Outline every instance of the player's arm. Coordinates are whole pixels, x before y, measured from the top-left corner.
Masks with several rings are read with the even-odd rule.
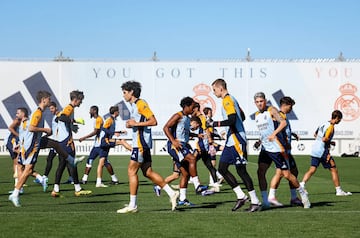
[[[17,137],[19,136],[18,131],[17,133],[16,128],[20,126],[21,122],[18,118],[15,118],[8,128],[8,129],[11,133]]]
[[[99,134],[101,130],[99,129],[94,128],[94,130],[90,133],[89,134],[84,136],[79,139],[79,142],[81,142],[85,140],[86,139]]]
[[[176,113],[167,121],[163,128],[163,130],[165,134],[169,140],[172,144],[174,146],[177,148],[179,148],[181,147],[179,141],[174,138],[171,132],[170,128],[174,127],[178,122],[181,117],[182,116],[178,113]]]
[[[228,115],[228,119],[220,121],[213,121],[213,122],[212,126],[215,127],[231,126],[235,124],[236,122],[236,113],[235,113]]]
[[[270,111],[271,114],[274,120],[276,120],[279,124],[275,131],[267,138],[271,141],[275,139],[276,135],[282,131],[287,125],[287,124],[286,120],[282,117],[281,116],[276,108],[272,107]]]

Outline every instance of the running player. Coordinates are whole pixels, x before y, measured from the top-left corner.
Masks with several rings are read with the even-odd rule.
[[[136,81],[127,81],[121,85],[123,97],[131,106],[131,112],[130,119],[126,121],[126,128],[132,128],[133,133],[132,138],[132,153],[128,167],[128,172],[130,192],[130,201],[128,205],[121,209],[117,210],[117,213],[133,213],[137,212],[137,194],[139,183],[137,172],[140,168],[144,176],[150,179],[155,184],[159,185],[167,193],[170,198],[170,201],[172,205],[172,210],[175,210],[179,193],[171,188],[158,173],[152,170],[151,163],[152,165],[151,152],[152,145],[151,126],[157,126],[157,120],[146,101],[140,98],[141,90],[141,84]]]
[[[255,114],[255,121],[260,133],[260,140],[264,149],[263,152],[266,157],[274,161],[276,168],[276,173],[271,184],[272,188],[276,189],[274,184],[278,184],[278,182],[282,176],[288,180],[291,184],[300,194],[304,208],[310,208],[311,205],[307,193],[299,184],[297,179],[290,171],[290,167],[286,155],[284,146],[285,144],[283,131],[287,125],[286,120],[280,116],[278,110],[274,107],[266,105],[266,100],[264,92],[257,92],[254,97],[255,103],[259,111]],[[262,190],[263,201],[266,209],[268,206],[268,198],[266,190]],[[261,160],[263,157],[259,156],[259,167],[261,164]],[[259,179],[259,183],[264,180]]]
[[[260,211],[260,202],[256,194],[251,177],[248,173],[246,167],[247,162],[246,137],[243,121],[245,119],[245,115],[235,98],[228,93],[227,85],[224,79],[216,79],[212,84],[213,93],[217,97],[222,99],[222,112],[224,120],[208,122],[209,126],[216,127],[226,127],[227,135],[225,146],[220,158],[219,165],[219,171],[226,181],[231,186],[237,197],[237,201],[231,211],[235,211],[244,205],[248,198],[242,190],[233,174],[229,170],[229,165],[235,165],[236,171],[243,181],[248,191],[251,200],[251,204],[247,211],[250,212]]]

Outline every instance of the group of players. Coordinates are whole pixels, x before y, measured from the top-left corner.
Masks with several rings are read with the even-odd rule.
[[[291,138],[294,134],[286,117],[295,103],[289,96],[280,100],[280,111],[266,104],[265,93],[259,92],[253,97],[258,110],[255,117],[255,121],[261,136],[255,146],[262,148],[259,157],[258,177],[262,200],[262,204],[257,196],[252,179],[246,169],[247,159],[246,147],[247,143],[243,122],[245,115],[235,98],[228,93],[226,81],[222,79],[217,79],[211,84],[215,96],[222,99],[222,107],[223,121],[212,121],[210,108],[205,111],[206,116],[200,112],[200,106],[191,97],[184,97],[180,103],[182,110],[173,114],[163,127],[164,132],[168,139],[167,150],[174,162],[174,175],[164,178],[152,169],[151,151],[152,147],[151,127],[157,125],[156,117],[145,100],[140,98],[141,92],[141,83],[134,81],[127,81],[121,85],[124,100],[131,105],[131,119],[126,121],[126,127],[132,129],[132,142],[130,146],[124,139],[116,139],[123,132],[115,131],[115,121],[120,112],[117,106],[111,107],[109,111],[111,116],[104,121],[98,114],[98,106],[90,107],[90,116],[94,118],[94,131],[80,138],[80,142],[94,136],[94,144],[87,161],[82,183],[86,183],[94,158],[100,157],[97,172],[96,187],[107,187],[102,182],[102,171],[105,166],[112,177],[112,184],[118,184],[118,180],[108,159],[109,149],[117,145],[122,145],[131,152],[128,170],[130,196],[128,205],[118,210],[117,213],[137,213],[137,195],[139,183],[137,172],[140,168],[142,173],[156,185],[154,188],[158,195],[162,189],[169,195],[172,211],[178,206],[192,206],[186,197],[188,182],[192,181],[196,194],[208,194],[214,191],[219,191],[221,180],[225,180],[235,193],[237,199],[232,211],[236,211],[250,199],[250,206],[246,211],[253,212],[268,208],[272,205],[283,206],[275,197],[282,176],[289,181],[291,194],[291,204],[311,208],[305,184],[315,172],[320,163],[331,172],[337,195],[341,197],[352,194],[341,189],[335,162],[330,155],[329,150],[334,132],[334,125],[341,121],[342,115],[340,111],[333,111],[331,120],[318,128],[311,156],[311,166],[300,184],[297,178],[298,173],[295,162],[291,154]],[[74,108],[80,106],[84,97],[83,92],[77,90],[70,93],[70,102],[60,113],[50,100],[51,94],[45,91],[39,91],[37,96],[38,106],[29,119],[25,108],[19,108],[15,119],[9,128],[10,132],[7,145],[14,162],[15,187],[8,199],[17,207],[21,206],[19,196],[27,179],[31,175],[35,176],[46,192],[48,181],[48,175],[55,152],[49,155],[44,177],[36,173],[34,169],[40,149],[51,148],[58,153],[60,161],[56,172],[54,187],[51,193],[53,197],[60,197],[60,182],[63,172],[67,166],[73,180],[76,196],[89,195],[92,191],[81,189],[76,164],[82,161],[84,157],[76,158],[72,132],[77,130],[77,124],[83,121],[74,119]],[[201,184],[197,172],[197,162],[199,158],[203,160],[211,175],[213,190]],[[221,146],[214,143],[215,127],[225,127],[225,144]],[[49,106],[54,116],[51,128],[45,128],[42,113]],[[273,161],[277,170],[271,181],[268,194],[267,189],[266,172]],[[248,192],[248,196],[244,193],[236,179],[229,169],[229,165],[234,165]],[[179,191],[176,191],[168,185],[174,179],[180,176]],[[217,171],[213,159],[218,149],[222,150]],[[196,148],[192,149],[189,143],[190,138],[196,138]],[[301,198],[297,198],[297,191]]]

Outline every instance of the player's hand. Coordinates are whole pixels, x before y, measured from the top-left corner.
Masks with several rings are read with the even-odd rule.
[[[135,126],[136,125],[136,121],[134,119],[130,119],[126,121],[126,126],[127,128],[131,128]]]

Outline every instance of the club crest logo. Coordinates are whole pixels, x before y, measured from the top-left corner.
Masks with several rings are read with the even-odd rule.
[[[209,94],[211,91],[211,87],[203,83],[200,84],[196,85],[193,89],[195,96],[193,96],[193,99],[200,104],[200,108],[201,112],[205,107],[209,107],[212,109],[214,116],[216,112],[216,104],[214,100]]]
[[[360,117],[360,100],[355,94],[357,91],[357,87],[354,85],[349,83],[343,84],[345,85],[340,86],[339,91],[340,91],[342,95],[337,99],[335,103],[334,108],[341,111],[343,114],[343,120],[346,121],[353,121]]]

